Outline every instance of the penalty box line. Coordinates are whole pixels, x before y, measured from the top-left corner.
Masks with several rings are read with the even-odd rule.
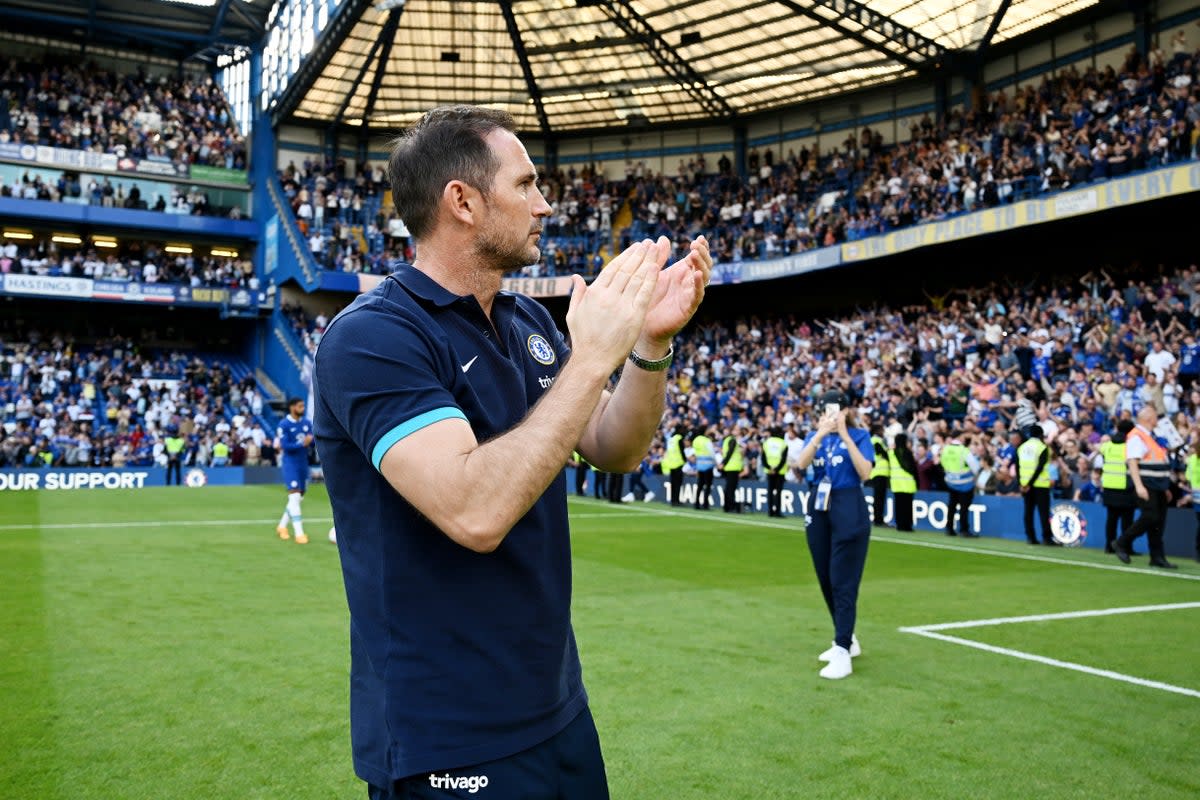
[[[938,632],[945,630],[972,628],[1042,621],[1070,619],[1173,610],[1200,608],[1200,602],[1182,603],[1089,610],[1082,611],[975,620],[899,628],[900,632],[907,633],[1058,668],[1065,669],[1143,687],[1200,699],[1200,691],[1165,683],[1018,650],[1002,647]]]

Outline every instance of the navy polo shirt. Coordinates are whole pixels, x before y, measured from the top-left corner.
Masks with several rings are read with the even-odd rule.
[[[383,786],[407,776],[504,758],[540,743],[558,733],[587,705],[570,617],[571,569],[565,481],[561,473],[493,553],[480,554],[458,545],[416,511],[377,471],[387,448],[419,429],[446,418],[465,418],[481,443],[515,427],[552,384],[569,351],[546,309],[527,297],[501,292],[493,303],[494,328],[474,298],[457,296],[406,264],[372,291],[361,295],[329,324],[315,356],[315,435],[333,511],[350,613],[351,667],[351,724],[356,774],[371,784]]]
[[[825,436],[818,444],[812,463],[814,485],[822,480],[827,474],[830,478],[832,490],[861,487],[862,481],[855,468],[846,444],[837,432],[833,431]],[[873,464],[875,460],[874,448],[868,431],[852,427],[847,429],[851,439],[866,459]],[[805,438],[803,445],[806,448],[815,436],[815,431]]]

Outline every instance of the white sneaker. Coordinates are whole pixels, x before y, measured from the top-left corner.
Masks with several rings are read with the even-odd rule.
[[[829,679],[841,679],[852,674],[852,661],[850,653],[847,649],[836,646],[830,649],[832,654],[827,665],[818,672],[821,677]]]
[[[856,635],[852,635],[852,642],[848,652],[852,658],[857,657],[861,655],[861,649],[858,641]],[[830,662],[834,652],[838,647],[835,642],[833,646],[822,653],[818,656],[818,660],[822,662]]]
[[[649,491],[644,495],[643,500],[645,502],[649,502],[653,500],[656,496],[653,491]]]
[[[625,503],[633,502],[635,498],[634,494],[631,492],[624,495],[620,500]]]

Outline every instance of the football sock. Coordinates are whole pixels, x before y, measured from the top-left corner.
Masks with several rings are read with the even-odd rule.
[[[290,519],[290,514],[286,507],[277,526],[278,527],[286,527]]]
[[[301,508],[301,496],[296,493],[291,493],[288,498],[287,511],[291,518],[294,533],[298,536],[304,535]]]

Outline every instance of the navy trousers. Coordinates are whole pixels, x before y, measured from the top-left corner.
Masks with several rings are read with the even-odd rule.
[[[375,800],[609,800],[606,773],[597,733],[590,710],[585,708],[566,728],[547,741],[512,756],[483,764],[442,770],[398,781],[389,787],[368,786],[368,798]]]
[[[849,649],[856,622],[858,594],[868,549],[871,521],[861,487],[832,490],[828,511],[822,512],[810,508],[806,534],[817,578],[834,624],[835,634],[834,640],[838,645]]]

